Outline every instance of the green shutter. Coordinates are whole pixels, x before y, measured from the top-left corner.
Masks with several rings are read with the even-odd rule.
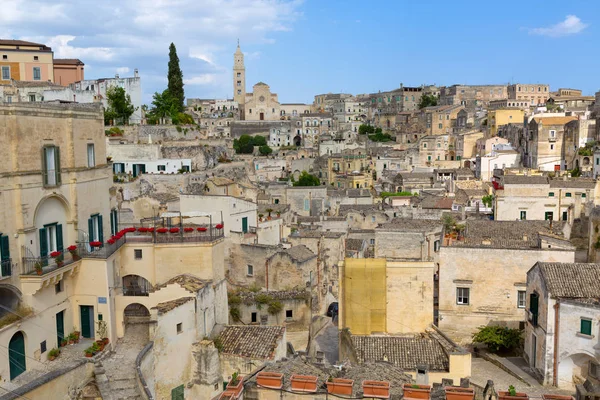
[[[57,250],[61,252],[62,252],[64,248],[63,245],[63,233],[62,226],[61,224],[57,224],[56,227],[56,236]]]
[[[10,258],[9,238],[5,235],[1,235],[0,238],[0,252],[1,260],[6,260]]]
[[[184,385],[181,385],[177,387],[173,389],[172,388],[171,396],[171,400],[184,400]]]
[[[581,334],[590,335],[591,337],[592,331],[592,321],[590,320],[585,319],[581,319],[580,332]]]
[[[57,186],[61,185],[61,173],[60,154],[60,149],[59,147],[55,147],[55,158],[56,184]]]
[[[42,166],[43,184],[44,186],[48,184],[48,178],[47,163],[47,159],[46,148],[44,147],[42,147],[42,161],[43,165]]]
[[[40,228],[39,230],[40,250],[40,257],[43,257],[47,256],[48,252],[48,246],[46,233],[46,229],[44,228]]]
[[[99,242],[104,243],[103,236],[103,219],[101,214],[100,214],[97,216],[98,220],[98,241],[101,241]]]
[[[114,212],[115,229],[115,234],[119,231],[118,210],[116,209],[112,211]]]
[[[111,235],[113,235],[115,234],[114,211],[115,210],[111,210],[110,217]]]
[[[89,238],[89,242],[93,242],[95,240],[94,237],[93,224],[93,220],[94,219],[90,218],[88,220],[88,228]]]

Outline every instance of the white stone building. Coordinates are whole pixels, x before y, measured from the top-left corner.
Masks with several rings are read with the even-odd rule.
[[[600,264],[558,263],[539,262],[527,272],[527,289],[525,298],[528,318],[525,331],[525,341],[524,350],[529,366],[541,374],[545,385],[553,385],[565,390],[572,390],[576,384],[589,377],[600,378],[600,351],[597,345],[600,332]]]

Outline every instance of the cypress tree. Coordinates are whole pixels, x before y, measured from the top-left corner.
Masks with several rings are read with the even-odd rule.
[[[178,111],[182,112],[184,109],[184,90],[183,75],[179,64],[179,60],[175,46],[172,42],[169,47],[168,77],[168,91],[171,98]]]

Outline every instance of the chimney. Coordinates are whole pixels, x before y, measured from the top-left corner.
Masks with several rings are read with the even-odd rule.
[[[119,74],[117,74],[119,73],[115,74],[115,79],[119,79]]]
[[[134,71],[134,77],[137,78],[139,77],[139,72],[137,68],[135,68]]]

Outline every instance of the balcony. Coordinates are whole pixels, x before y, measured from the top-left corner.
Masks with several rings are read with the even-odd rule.
[[[529,311],[528,314],[528,320],[532,325],[533,327],[537,327],[538,325],[538,313],[535,313],[531,311]]]
[[[549,136],[548,138],[549,142],[556,142],[557,139],[556,136]]]
[[[127,233],[127,242],[134,243],[145,243],[168,244],[213,242],[224,237],[224,227],[222,222],[218,224],[196,225],[184,225],[180,227],[162,228],[156,228],[140,227],[134,232]]]
[[[0,280],[7,278],[11,276],[12,276],[12,259],[8,258],[0,261]]]

